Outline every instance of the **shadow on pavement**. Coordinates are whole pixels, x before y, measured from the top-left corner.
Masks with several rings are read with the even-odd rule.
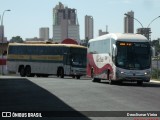
[[[75,118],[78,119],[78,117],[83,117],[78,120],[89,120],[89,118],[88,118],[68,105],[53,94],[41,87],[32,82],[25,78],[12,78],[8,79],[0,79],[0,110],[1,112],[6,111],[17,111],[24,112],[22,111],[33,112],[43,112],[49,114],[50,117],[56,117],[51,115],[54,114],[58,112],[59,115],[58,116],[60,120],[63,119],[66,119],[64,115],[62,114],[65,114],[65,111],[69,111],[71,113],[69,114],[74,113],[73,115],[68,117],[74,117],[74,114],[78,115],[79,116]],[[61,112],[63,117],[62,119],[61,114]],[[48,113],[46,112],[49,111]],[[70,119],[72,118],[67,118]]]

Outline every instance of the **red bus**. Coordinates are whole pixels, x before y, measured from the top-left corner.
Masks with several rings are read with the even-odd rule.
[[[87,75],[93,78],[93,82],[99,82],[102,80],[109,80],[110,85],[111,84],[115,81],[120,81],[118,82],[127,81],[136,81],[138,85],[142,85],[144,81],[145,82],[149,82],[151,77],[151,62],[152,48],[151,48],[149,40],[147,40],[147,38],[142,35],[138,34],[132,34],[110,33],[112,34],[108,34],[89,40],[88,47],[87,62]]]

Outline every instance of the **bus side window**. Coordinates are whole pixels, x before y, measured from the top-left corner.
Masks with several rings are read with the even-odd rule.
[[[13,52],[13,48],[14,47],[10,46],[8,48],[8,54],[12,54]]]
[[[26,51],[26,54],[31,55],[31,54],[34,55],[36,48],[37,47],[27,46],[26,49],[27,53]],[[33,50],[33,48],[34,48],[34,49]]]
[[[39,48],[38,46],[39,52],[40,55],[44,55],[44,50],[42,46],[40,46]]]

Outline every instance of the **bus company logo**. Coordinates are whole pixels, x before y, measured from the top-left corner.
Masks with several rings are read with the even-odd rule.
[[[104,58],[102,56],[98,55],[97,54],[96,61],[99,62],[103,62],[104,60]]]
[[[109,59],[107,58],[109,57],[105,56],[105,60]]]
[[[11,112],[2,112],[2,117],[11,117]]]

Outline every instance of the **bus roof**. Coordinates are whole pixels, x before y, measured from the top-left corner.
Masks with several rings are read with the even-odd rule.
[[[87,48],[85,47],[80,45],[70,44],[47,44],[43,43],[45,44],[41,43],[36,44],[26,43],[9,43],[9,46],[62,46],[67,47],[71,47],[75,48],[73,47],[78,48],[76,47],[81,48]]]
[[[149,42],[149,40],[144,36],[140,34],[126,33],[109,33],[111,34],[106,34],[98,37],[94,39],[89,40],[89,42],[100,40],[109,39],[113,39],[119,41],[125,41],[129,42],[127,41],[134,42]]]

